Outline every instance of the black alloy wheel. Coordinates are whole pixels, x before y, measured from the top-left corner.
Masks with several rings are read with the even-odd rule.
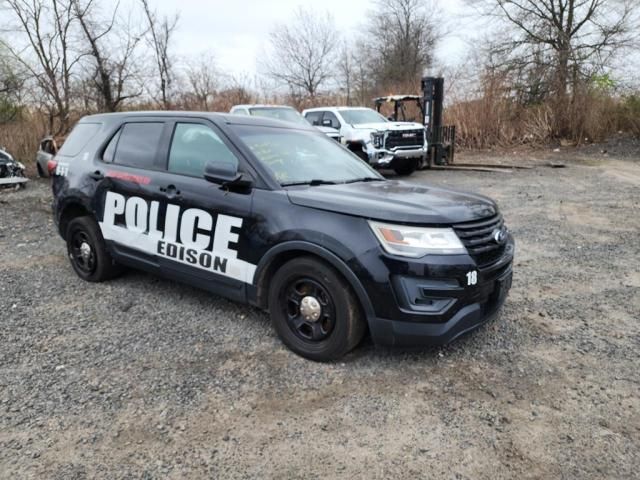
[[[312,279],[305,277],[291,279],[287,287],[282,290],[281,305],[285,306],[289,328],[300,338],[307,341],[318,342],[326,339],[334,329],[336,320],[334,302],[325,288],[320,284]]]
[[[302,256],[291,260],[281,266],[271,278],[268,299],[270,315],[275,329],[285,345],[301,356],[317,361],[329,361],[339,359],[356,346],[362,338],[366,330],[366,324],[359,301],[350,285],[340,273],[319,258],[308,256]]]
[[[75,230],[72,234],[70,241],[70,258],[76,268],[86,275],[90,275],[95,272],[96,266],[96,257],[95,248],[91,244],[91,240],[86,231],[80,230]]]
[[[65,238],[67,242],[68,257],[74,270],[80,278],[92,282],[99,282],[113,278],[122,272],[122,267],[115,263],[108,251],[98,225],[92,217],[86,216],[81,216],[72,219],[67,226]]]

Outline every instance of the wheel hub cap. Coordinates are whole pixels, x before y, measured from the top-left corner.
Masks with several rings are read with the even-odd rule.
[[[91,253],[91,248],[89,244],[85,242],[83,242],[80,246],[80,253],[84,261],[88,261],[90,259]]]
[[[319,302],[315,297],[311,296],[306,296],[301,300],[300,307],[300,312],[304,319],[308,321],[315,322],[319,319],[322,312],[321,306]]]

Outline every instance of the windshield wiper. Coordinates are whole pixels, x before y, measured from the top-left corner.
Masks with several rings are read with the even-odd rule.
[[[295,182],[289,182],[281,183],[282,186],[288,186],[307,185],[311,186],[326,185],[334,185],[337,183],[334,181],[330,181],[319,179],[313,179],[311,180]]]
[[[360,177],[362,178],[358,178],[345,181],[344,183],[369,182],[378,181],[384,181],[385,179],[377,177]]]

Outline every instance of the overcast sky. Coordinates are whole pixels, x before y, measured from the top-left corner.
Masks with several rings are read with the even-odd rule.
[[[159,12],[169,14],[178,12],[180,16],[179,27],[175,37],[177,54],[190,56],[209,49],[214,52],[219,66],[222,70],[231,73],[245,73],[252,74],[256,72],[256,60],[263,50],[270,30],[277,24],[290,20],[296,7],[303,6],[319,11],[328,11],[333,15],[336,25],[342,33],[349,34],[355,32],[363,22],[365,13],[374,6],[373,0],[225,0],[183,0],[179,2],[172,0],[150,0]],[[451,63],[457,63],[464,53],[465,45],[462,39],[450,35],[440,46],[439,51],[441,57]],[[461,12],[462,0],[439,0],[438,2],[448,18],[457,17]]]

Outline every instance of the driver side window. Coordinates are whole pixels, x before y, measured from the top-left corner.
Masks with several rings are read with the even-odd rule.
[[[341,128],[341,127],[340,123],[337,118],[336,115],[330,112],[325,112],[324,116],[323,117],[323,125],[328,122],[326,121],[330,121],[330,125],[324,125],[332,128],[339,129]]]
[[[322,111],[315,111],[311,112],[307,112],[305,116],[306,120],[314,126],[320,126],[323,113]]]
[[[229,164],[238,167],[238,159],[211,128],[201,124],[177,123],[175,128],[169,155],[168,172],[197,177],[202,177],[206,163]]]

